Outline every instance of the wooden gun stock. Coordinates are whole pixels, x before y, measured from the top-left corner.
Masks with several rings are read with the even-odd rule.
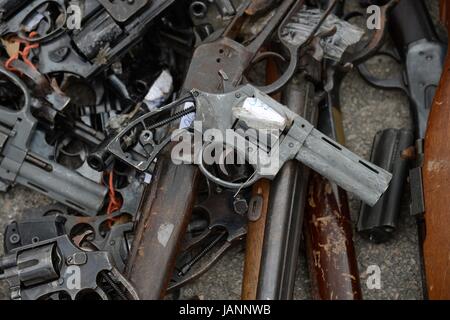
[[[307,257],[312,285],[312,294],[314,300],[361,300],[362,296],[357,261],[353,241],[353,232],[347,193],[336,185],[313,171],[310,179],[308,197],[305,212],[305,221],[304,228]],[[340,86],[337,85],[329,95],[327,105],[322,108],[318,128],[322,127],[322,132],[328,134],[344,145],[345,139],[341,113],[338,107]]]
[[[310,180],[310,187],[305,215],[305,237],[310,275],[312,284],[312,294],[314,300],[362,300],[362,295],[355,251],[352,238],[353,234],[347,195],[345,191],[314,172]]]
[[[270,180],[262,179],[255,184],[252,191],[252,197],[260,197],[262,204],[259,218],[255,221],[249,221],[247,229],[246,248],[241,297],[242,300],[256,300],[262,254],[264,237],[266,224],[270,189]]]
[[[450,56],[447,54],[444,70],[439,87],[436,93],[429,119],[427,133],[425,139],[423,173],[423,182],[425,206],[425,237],[423,245],[423,258],[429,299],[450,299],[450,200],[449,191],[446,187],[450,180],[450,71]],[[446,26],[449,31],[450,6],[447,1],[441,1],[441,15]]]
[[[140,298],[146,300],[156,300],[164,297],[175,267],[176,257],[178,253],[181,241],[185,235],[187,226],[190,220],[200,171],[193,165],[175,165],[170,158],[170,153],[166,153],[159,158],[153,180],[141,210],[142,214],[136,229],[136,234],[130,254],[126,274],[135,286]]]

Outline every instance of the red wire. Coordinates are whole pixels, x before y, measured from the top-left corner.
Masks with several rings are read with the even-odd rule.
[[[25,46],[22,51],[19,50],[16,54],[10,57],[5,63],[5,68],[10,71],[18,71],[13,67],[11,66],[12,62],[19,59],[21,57],[24,62],[25,63],[33,69],[36,70],[36,66],[28,59],[29,55],[32,49],[36,49],[39,47],[39,43],[31,44],[27,41],[20,39],[13,40],[17,42],[21,45],[25,45]],[[29,36],[31,38],[32,38],[38,35],[36,32],[31,32]]]
[[[107,210],[107,214],[110,215],[121,208],[122,204],[122,203],[121,199],[117,197],[114,186],[114,180],[113,171],[109,172],[109,179],[108,183],[109,187],[109,202]],[[111,228],[113,222],[117,220],[111,217],[108,223]]]

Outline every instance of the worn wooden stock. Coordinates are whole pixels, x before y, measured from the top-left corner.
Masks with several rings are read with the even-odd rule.
[[[270,180],[262,179],[255,184],[252,191],[252,196],[258,196],[262,198],[263,203],[260,218],[255,221],[249,221],[247,229],[246,248],[241,296],[242,300],[255,300],[257,296],[257,291],[262,254],[265,229],[266,224],[270,189]]]
[[[187,226],[190,220],[194,201],[195,192],[197,188],[199,173],[198,169],[192,165],[175,165],[170,158],[170,152],[159,157],[152,183],[142,206],[141,214],[126,271],[127,275],[134,285],[141,299],[150,300],[161,299],[165,296],[166,290],[175,268],[175,260],[182,240],[186,232]]]
[[[353,241],[353,233],[348,200],[346,191],[313,171],[311,175],[305,214],[304,231],[308,264],[312,286],[312,297],[317,300],[358,300],[362,298],[358,268]],[[318,128],[341,144],[345,145],[345,139],[341,111],[339,107],[340,97],[340,84],[344,73],[335,73],[335,86],[328,94],[326,105],[322,107]]]
[[[448,187],[450,179],[450,62],[450,56],[447,54],[444,70],[439,87],[436,93],[432,108],[430,113],[424,149],[423,180],[425,207],[425,236],[423,246],[423,256],[429,299],[450,299],[450,192]],[[450,4],[446,1],[441,1],[441,14],[443,21],[450,33]]]
[[[362,299],[358,270],[352,235],[352,226],[346,192],[315,172],[311,176],[308,199],[305,215],[305,236],[309,268],[312,285],[312,297],[317,300],[353,300]]]

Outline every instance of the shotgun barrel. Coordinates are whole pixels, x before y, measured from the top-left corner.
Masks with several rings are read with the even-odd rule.
[[[255,300],[257,295],[257,291],[259,279],[265,230],[267,220],[268,206],[271,184],[270,180],[262,179],[256,182],[252,189],[252,196],[250,210],[255,211],[257,210],[256,217],[248,221],[246,243],[246,249],[241,296],[242,300]],[[279,76],[278,66],[273,58],[268,58],[266,66],[266,80],[267,84],[274,82]],[[279,92],[272,95],[275,100],[281,100],[281,93]],[[259,3],[253,2],[256,6]]]
[[[274,299],[292,299],[296,269],[301,238],[305,205],[308,185],[308,179],[310,170],[294,161],[286,163],[272,183],[269,199],[269,207],[267,215],[267,224],[265,230],[263,249],[259,279],[257,298],[261,300]],[[314,86],[306,78],[304,74],[299,74],[287,85],[285,97],[287,106],[292,110],[298,113],[310,122],[315,123],[317,119],[317,107],[313,98],[314,94]]]

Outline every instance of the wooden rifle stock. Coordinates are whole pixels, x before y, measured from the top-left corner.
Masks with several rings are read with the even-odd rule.
[[[152,182],[141,209],[141,215],[136,230],[136,234],[130,254],[126,272],[127,276],[135,286],[140,298],[146,300],[154,300],[164,298],[169,283],[173,275],[177,255],[179,251],[180,244],[186,232],[187,226],[190,220],[194,202],[195,193],[199,178],[199,171],[194,165],[177,165],[173,163],[169,152],[162,154],[159,158]]]
[[[357,300],[362,299],[358,270],[352,235],[352,226],[347,196],[346,192],[318,174],[314,172],[310,180],[310,186],[305,217],[305,236],[309,268],[312,285],[312,298],[318,300]]]
[[[423,246],[423,258],[429,299],[450,299],[450,202],[449,189],[445,188],[449,185],[450,177],[450,73],[450,57],[447,53],[444,70],[439,87],[438,87],[429,117],[428,127],[425,139],[424,152],[424,161],[422,170],[425,206],[425,235]],[[441,1],[441,15],[449,33],[450,6],[449,1]]]
[[[353,232],[347,193],[336,185],[313,171],[311,176],[305,214],[305,237],[307,256],[312,286],[312,294],[314,300],[357,300],[362,299],[358,268],[353,241]],[[341,143],[345,143],[340,110],[333,105],[329,105],[321,110],[319,128],[331,123],[335,130],[328,128],[323,128],[323,132],[330,135]],[[328,98],[329,104],[333,101],[339,101],[338,92],[335,98]],[[334,91],[339,92],[338,85]]]
[[[262,179],[253,186],[252,197],[259,197],[262,202],[260,217],[255,221],[249,221],[247,229],[246,248],[243,277],[242,290],[241,296],[242,300],[256,300],[262,254],[268,207],[270,188],[270,180]]]

